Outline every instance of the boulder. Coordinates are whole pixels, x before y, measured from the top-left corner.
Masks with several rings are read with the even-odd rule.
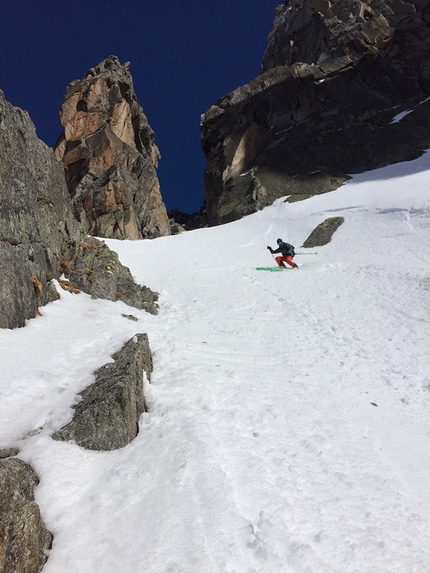
[[[154,141],[154,134],[136,96],[128,63],[122,65],[116,56],[111,56],[90,70],[83,79],[74,81],[67,88],[65,98],[60,111],[60,119],[64,130],[56,145],[55,152],[64,167],[75,216],[87,233],[101,237],[120,239],[133,239],[152,238],[170,234],[170,227],[166,209],[161,196],[156,170],[161,155]]]
[[[71,441],[86,449],[107,451],[117,449],[125,446],[137,436],[139,418],[146,409],[143,388],[143,371],[149,380],[152,369],[152,359],[147,334],[137,334],[124,345],[121,350],[112,356],[114,362],[107,363],[95,372],[95,382],[81,393],[81,400],[75,407],[75,412],[72,421],[52,436],[55,440]]]
[[[0,572],[5,573],[39,573],[47,559],[46,551],[50,549],[52,542],[52,536],[43,523],[38,505],[34,502],[34,488],[39,482],[37,476],[29,465],[19,459],[11,458],[0,461]]]
[[[295,3],[285,2],[277,8],[274,25],[270,33],[260,76],[217,101],[201,118],[202,147],[208,161],[205,177],[205,199],[210,224],[218,224],[234,220],[260,209],[282,196],[289,196],[292,201],[336,189],[353,174],[418,157],[430,144],[430,57],[430,10],[428,1],[379,0],[375,2],[355,0],[299,0]],[[410,112],[398,122],[397,115],[406,110]]]

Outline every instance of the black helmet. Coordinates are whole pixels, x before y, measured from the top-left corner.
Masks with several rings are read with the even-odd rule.
[[[278,238],[277,241],[278,246],[279,244],[283,243],[282,239]]]

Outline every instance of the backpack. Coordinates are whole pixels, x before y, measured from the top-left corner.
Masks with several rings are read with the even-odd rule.
[[[295,251],[294,246],[288,243],[283,242],[282,245],[285,246],[288,253],[289,256],[290,254],[293,258],[295,255]]]

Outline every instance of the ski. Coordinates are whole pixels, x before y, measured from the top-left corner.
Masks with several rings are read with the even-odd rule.
[[[288,270],[294,270],[292,269],[276,267],[257,267],[256,270],[260,271],[279,272],[285,271]]]

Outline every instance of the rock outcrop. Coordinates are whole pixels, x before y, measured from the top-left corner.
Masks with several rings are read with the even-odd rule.
[[[207,227],[209,224],[205,206],[204,204],[199,211],[189,214],[180,211],[176,209],[173,210],[168,213],[170,219],[171,231],[172,235],[180,234],[182,232]]]
[[[35,317],[38,307],[59,298],[52,279],[61,276],[62,248],[64,244],[79,241],[80,232],[71,211],[70,200],[64,178],[63,170],[56,160],[53,151],[37,138],[36,132],[27,112],[14,107],[5,100],[4,95],[0,90],[0,328],[11,328],[23,326],[26,319]]]
[[[26,320],[35,317],[40,307],[59,298],[52,279],[59,279],[63,272],[74,286],[95,297],[116,301],[121,299],[127,304],[153,313],[157,312],[156,302],[158,295],[146,287],[135,284],[130,271],[119,262],[118,256],[103,243],[84,234],[74,216],[62,166],[55,158],[53,150],[37,138],[34,126],[26,112],[14,107],[5,100],[4,95],[0,90],[0,328],[12,328],[24,326]]]
[[[323,246],[329,243],[337,229],[344,223],[344,217],[332,217],[326,219],[316,227],[305,241],[302,246],[304,248],[311,248],[319,246]]]
[[[147,334],[137,334],[124,345],[122,349],[113,355],[114,362],[106,364],[95,372],[96,381],[81,393],[81,400],[75,408],[75,413],[71,422],[52,436],[55,440],[71,441],[89,450],[113,450],[123,447],[136,437],[138,430],[138,422],[141,415],[146,410],[143,388],[143,374],[144,370],[149,381],[152,370],[152,359]]]
[[[129,269],[120,263],[117,253],[111,250],[104,242],[92,237],[87,237],[83,241],[63,246],[62,269],[66,278],[70,284],[70,291],[75,292],[83,291],[95,298],[101,298],[114,301],[120,300],[128,305],[139,309],[143,309],[152,314],[158,314],[158,294],[145,286],[139,285],[135,282]],[[61,281],[60,286],[67,287],[66,281]]]
[[[290,200],[301,199],[338,188],[351,174],[418,157],[430,144],[430,28],[430,2],[426,0],[292,0],[278,6],[263,62],[261,75],[222,98],[203,115],[201,121],[202,146],[208,160],[205,176],[205,198],[210,224],[217,224],[234,220],[272,203],[275,198],[290,195]]]
[[[16,448],[7,448],[3,449],[0,449],[0,459],[3,459],[16,456],[19,452],[20,451]]]
[[[170,234],[169,220],[161,195],[156,170],[160,156],[159,151],[154,142],[154,134],[136,97],[128,63],[121,65],[117,57],[111,56],[89,71],[83,79],[74,81],[67,88],[65,99],[60,111],[60,118],[64,131],[57,143],[55,151],[58,159],[63,163],[75,215],[87,233],[101,237],[120,239],[133,239],[152,238]]]
[[[36,475],[30,466],[21,460],[14,458],[0,460],[0,572],[5,573],[39,573],[47,559],[46,551],[50,549],[52,541],[52,536],[43,523],[38,505],[34,502],[34,488],[39,482]]]

